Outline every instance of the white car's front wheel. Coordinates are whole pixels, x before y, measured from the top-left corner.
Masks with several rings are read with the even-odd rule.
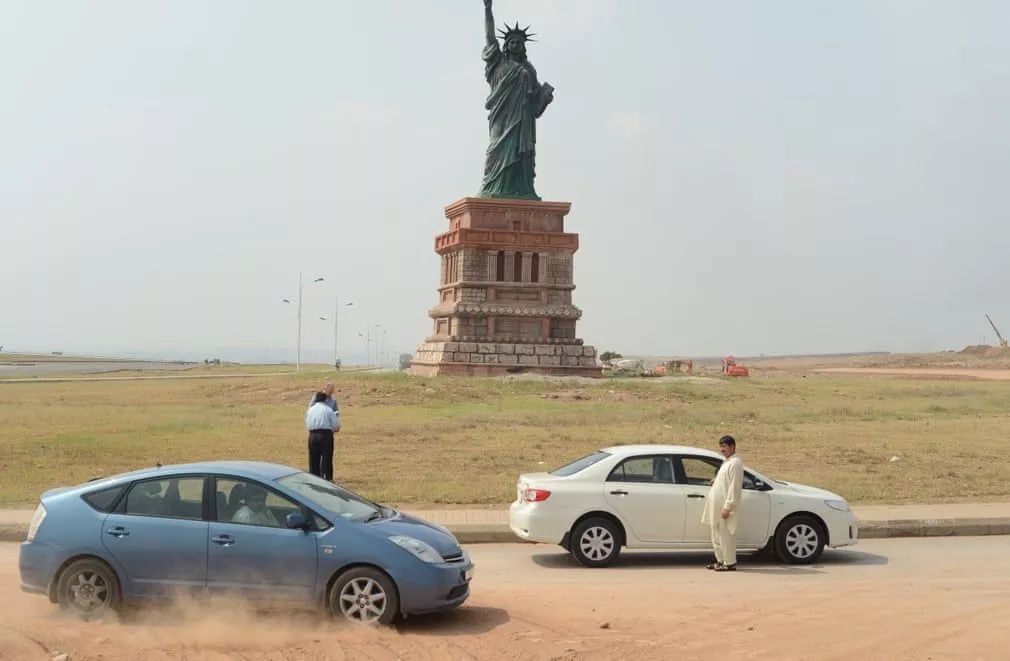
[[[775,551],[778,558],[783,562],[789,564],[807,564],[815,562],[822,553],[827,540],[820,522],[808,515],[796,515],[788,518],[780,524],[776,532],[775,541]]]
[[[582,565],[595,568],[608,566],[618,559],[621,548],[621,537],[619,527],[609,520],[604,518],[590,518],[581,522],[573,528],[569,540],[569,549],[574,558]]]

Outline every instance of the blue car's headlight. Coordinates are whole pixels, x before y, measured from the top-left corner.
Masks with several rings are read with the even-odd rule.
[[[390,536],[389,540],[412,554],[420,560],[427,563],[440,563],[444,560],[437,551],[425,542],[411,537],[403,536]]]

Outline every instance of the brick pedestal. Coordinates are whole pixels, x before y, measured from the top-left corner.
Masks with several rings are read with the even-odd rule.
[[[559,375],[601,376],[595,350],[576,336],[576,323],[582,312],[572,304],[574,254],[578,248],[578,234],[564,232],[564,220],[570,209],[569,203],[479,198],[465,198],[445,208],[450,230],[436,237],[435,250],[442,260],[438,304],[428,312],[433,321],[433,334],[419,347],[411,366],[412,373],[430,376],[442,374],[489,375],[526,372]]]

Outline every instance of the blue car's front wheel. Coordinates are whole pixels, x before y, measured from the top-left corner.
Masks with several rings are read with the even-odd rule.
[[[395,585],[387,575],[376,569],[369,567],[355,567],[341,574],[333,584],[329,596],[330,610],[334,616],[340,616],[353,623],[373,625],[377,624],[386,625],[394,621],[399,609],[399,600]]]

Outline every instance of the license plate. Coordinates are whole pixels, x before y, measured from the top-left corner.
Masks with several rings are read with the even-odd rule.
[[[466,570],[465,569],[463,577],[465,582],[469,582],[472,580],[474,571],[473,568],[471,568]]]

